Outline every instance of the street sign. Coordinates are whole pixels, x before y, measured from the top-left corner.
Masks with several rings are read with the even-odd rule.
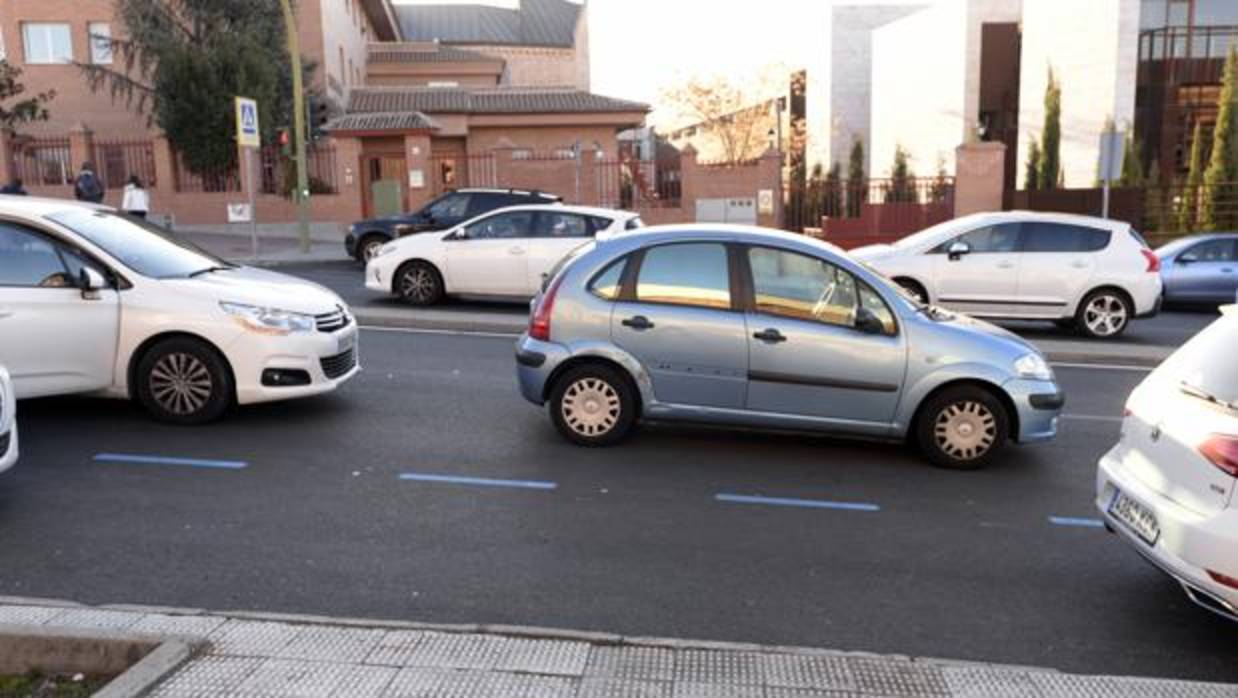
[[[1126,132],[1114,131],[1107,131],[1100,134],[1099,161],[1099,179],[1103,182],[1111,182],[1121,178]]]
[[[227,218],[229,223],[242,223],[253,222],[252,208],[249,203],[227,203]]]
[[[237,129],[237,144],[242,147],[249,147],[256,148],[261,146],[259,127],[258,111],[256,101],[252,99],[238,96],[235,100],[235,106]]]

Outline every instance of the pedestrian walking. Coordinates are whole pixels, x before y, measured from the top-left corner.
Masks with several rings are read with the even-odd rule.
[[[149,209],[149,193],[144,187],[138,175],[132,175],[124,187],[121,208],[126,213],[136,218],[146,219]]]
[[[105,187],[94,171],[94,165],[88,161],[83,163],[75,182],[74,190],[76,199],[89,202],[102,203],[105,193]]]
[[[29,193],[24,188],[23,180],[19,177],[12,179],[12,181],[0,189],[0,194],[19,195],[24,196]]]

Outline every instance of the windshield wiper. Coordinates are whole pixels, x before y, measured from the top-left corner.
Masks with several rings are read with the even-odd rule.
[[[194,278],[206,274],[221,271],[228,271],[236,267],[230,266],[220,266],[216,265],[199,270],[188,274],[187,278]]]
[[[1238,411],[1238,402],[1225,401],[1217,397],[1212,393],[1200,387],[1184,381],[1180,381],[1179,388],[1183,393],[1226,408],[1230,410]]]

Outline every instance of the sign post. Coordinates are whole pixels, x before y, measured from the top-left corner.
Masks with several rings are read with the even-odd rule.
[[[1120,179],[1123,163],[1125,140],[1125,133],[1110,129],[1102,133],[1100,137],[1099,159],[1098,172],[1103,185],[1102,218],[1109,218],[1110,189],[1112,180]]]
[[[245,178],[247,182],[248,210],[251,227],[251,243],[253,259],[257,261],[259,253],[259,244],[255,211],[256,196],[255,187],[256,174],[253,165],[253,153],[261,144],[257,105],[255,100],[238,96],[234,100],[237,128],[236,139],[238,147],[244,151]]]

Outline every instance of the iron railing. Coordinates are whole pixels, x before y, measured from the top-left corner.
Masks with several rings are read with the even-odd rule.
[[[97,173],[107,188],[122,188],[131,176],[137,176],[145,187],[152,187],[156,185],[156,169],[153,144],[150,139],[114,139],[110,140],[95,140],[94,145],[94,157]]]
[[[28,186],[55,186],[72,184],[74,178],[68,138],[20,138],[13,141],[12,152],[13,156],[11,177],[21,179]]]

